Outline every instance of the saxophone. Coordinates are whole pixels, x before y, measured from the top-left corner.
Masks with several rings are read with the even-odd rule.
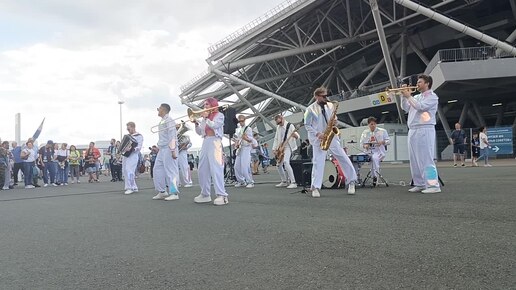
[[[336,119],[337,111],[339,104],[338,102],[330,102],[334,104],[334,109],[331,117],[328,122],[328,124],[324,132],[323,131],[324,137],[324,138],[321,142],[320,146],[322,150],[328,150],[335,135],[339,136],[340,132],[339,129],[335,126],[333,124]]]

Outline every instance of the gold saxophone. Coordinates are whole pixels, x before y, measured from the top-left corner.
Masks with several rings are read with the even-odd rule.
[[[334,109],[331,117],[328,121],[328,125],[323,133],[324,134],[324,138],[321,142],[320,146],[322,150],[328,150],[335,135],[339,136],[340,132],[337,127],[333,125],[335,120],[336,120],[337,115],[337,111],[339,104],[338,102],[330,102],[334,104]]]

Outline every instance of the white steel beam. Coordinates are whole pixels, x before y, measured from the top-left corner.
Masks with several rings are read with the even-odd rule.
[[[414,2],[409,0],[394,0],[399,4],[417,12],[427,17],[443,24],[464,34],[479,40],[492,46],[500,49],[512,55],[516,56],[516,47],[499,40],[477,30],[467,26],[444,15],[436,12],[432,10]]]
[[[282,102],[290,105],[297,108],[301,109],[302,111],[306,111],[307,107],[285,98],[279,95],[264,89],[249,82],[243,80],[235,76],[226,73],[218,69],[214,68],[211,70],[216,74],[220,76],[225,77],[235,82],[239,83],[248,87],[263,94],[274,98]],[[352,127],[352,126],[341,121],[337,121],[338,124],[344,127]]]

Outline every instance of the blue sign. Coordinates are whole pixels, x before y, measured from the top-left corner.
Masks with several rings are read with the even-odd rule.
[[[491,145],[490,154],[496,154],[494,155],[503,154],[509,154],[507,155],[513,154],[513,131],[512,127],[497,127],[495,128],[488,128],[487,132],[488,140],[489,144]]]

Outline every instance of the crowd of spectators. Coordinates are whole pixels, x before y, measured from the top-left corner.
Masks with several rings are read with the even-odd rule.
[[[94,142],[90,142],[88,149],[80,150],[75,146],[64,143],[56,143],[49,139],[44,145],[38,147],[34,140],[30,139],[21,145],[16,142],[0,141],[0,189],[5,190],[12,189],[17,186],[22,186],[28,190],[36,187],[63,186],[81,182],[81,177],[86,177],[89,183],[98,183],[101,175],[107,176],[111,175],[113,182],[123,181],[121,171],[121,155],[117,154],[120,142],[113,139],[110,147],[102,155],[100,150],[96,147]],[[140,155],[140,162],[136,173],[140,174],[140,168],[145,168],[145,158]]]

